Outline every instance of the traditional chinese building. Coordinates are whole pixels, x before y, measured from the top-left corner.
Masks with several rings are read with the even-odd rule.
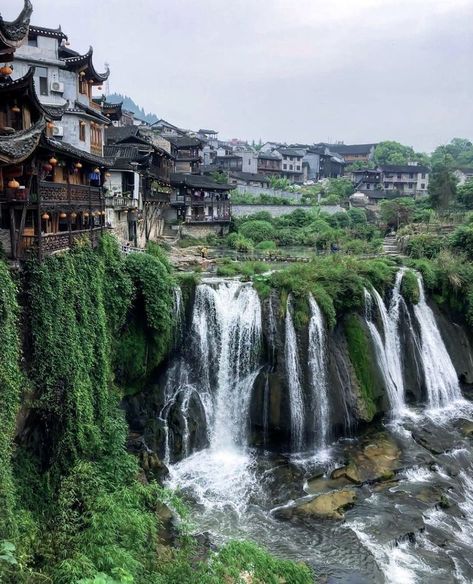
[[[181,223],[181,231],[183,235],[202,236],[210,234],[216,234],[220,235],[228,232],[231,216],[231,204],[229,192],[234,186],[227,184],[221,184],[206,176],[178,173],[174,173],[171,177],[171,185],[177,189],[171,200],[171,204],[174,210],[174,219]]]
[[[35,256],[41,259],[44,255],[69,248],[76,239],[86,237],[95,244],[104,227],[105,212],[102,185],[107,161],[100,155],[67,142],[53,131],[62,122],[70,104],[66,101],[42,100],[41,92],[50,85],[41,82],[36,67],[20,65],[15,52],[41,36],[57,43],[62,34],[57,30],[29,27],[30,3],[26,0],[24,10],[14,26],[24,34],[22,40],[17,33],[9,58],[14,60],[13,64],[0,68],[0,238],[7,255],[14,260]],[[4,32],[11,30],[10,23],[0,22],[2,45],[13,35]]]

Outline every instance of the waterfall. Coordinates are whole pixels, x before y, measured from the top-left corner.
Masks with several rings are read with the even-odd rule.
[[[288,384],[290,403],[291,427],[291,444],[293,451],[301,451],[304,440],[304,425],[305,417],[299,357],[297,339],[291,312],[292,305],[290,295],[287,300],[286,311],[285,351],[287,380]]]
[[[203,401],[209,404],[211,410],[209,434],[211,448],[231,448],[245,445],[252,388],[259,370],[262,320],[259,297],[251,285],[241,283],[237,281],[221,282],[216,288],[204,283],[197,287],[191,334],[195,348],[197,362],[201,370],[200,384],[204,397]]]
[[[402,298],[400,290],[404,270],[399,270],[396,277],[388,309],[379,293],[373,288],[371,292],[365,291],[366,320],[375,348],[376,354],[386,386],[392,414],[395,419],[399,417],[408,410],[405,401],[405,392],[403,380],[399,325],[400,307]],[[380,316],[383,328],[383,337],[379,332],[373,318],[373,299],[375,303]]]
[[[315,447],[326,449],[330,426],[330,411],[326,371],[326,347],[325,330],[323,318],[320,308],[312,295],[309,295],[309,303],[311,311],[311,316],[309,324],[309,349],[308,347],[310,381],[312,392],[312,400],[313,422],[312,427],[315,429],[316,439]]]
[[[419,302],[414,307],[414,313],[420,329],[420,352],[423,368],[429,408],[436,409],[449,406],[454,402],[463,399],[456,372],[440,333],[433,313],[426,300],[422,277],[419,273],[417,276],[419,288]]]
[[[184,305],[181,287],[177,286],[173,290],[173,311],[174,333],[174,341],[175,347],[181,341],[184,335],[185,315]]]

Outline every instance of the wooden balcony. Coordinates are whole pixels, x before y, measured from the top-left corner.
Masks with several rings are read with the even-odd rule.
[[[29,257],[38,257],[41,249],[41,255],[49,255],[59,251],[63,251],[68,249],[77,241],[86,238],[90,239],[92,247],[97,247],[100,235],[104,231],[105,227],[94,227],[96,228],[67,232],[69,231],[41,235],[41,243],[39,240],[40,238],[36,235],[23,235],[21,239],[21,250],[20,248],[21,259],[25,259]]]
[[[38,188],[39,192],[39,199],[41,204],[56,205],[62,205],[66,204],[71,205],[100,206],[104,198],[102,188],[85,185],[81,185],[60,183],[56,183],[41,181]]]

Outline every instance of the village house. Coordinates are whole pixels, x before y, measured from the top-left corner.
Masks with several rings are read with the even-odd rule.
[[[171,204],[174,210],[168,221],[180,223],[181,234],[201,237],[212,234],[222,235],[228,233],[231,217],[231,205],[229,192],[233,187],[229,184],[221,184],[206,176],[177,173],[171,175],[171,184],[177,190],[171,199]]]
[[[107,223],[123,242],[132,242],[135,246],[144,247],[148,241],[161,237],[164,229],[165,211],[169,206],[172,192],[170,177],[175,167],[175,160],[171,150],[171,143],[147,128],[127,125],[127,126],[107,128],[105,154],[113,161],[105,183],[106,195]]]
[[[257,156],[257,168],[258,174],[261,174],[269,176],[280,177],[282,170],[282,156],[277,151],[273,152],[269,151],[260,151]]]
[[[282,158],[281,176],[293,183],[298,184],[304,183],[305,179],[305,174],[303,166],[303,160],[305,153],[302,149],[287,147],[281,147],[276,150]]]
[[[364,169],[352,172],[353,183],[357,191],[369,193],[369,191],[395,191],[407,196],[420,195],[426,195],[428,191],[429,177],[429,169],[422,165],[415,163],[404,165],[381,165],[374,169]]]
[[[458,182],[458,186],[462,186],[468,181],[473,180],[473,167],[463,167],[461,168],[457,168],[453,173],[456,178],[457,178]]]
[[[376,143],[366,144],[353,144],[349,145],[342,142],[333,144],[320,143],[319,145],[327,147],[331,153],[335,153],[343,157],[344,161],[348,165],[358,162],[368,162],[372,160],[374,156],[374,152],[377,145]]]
[[[0,48],[12,63],[0,68],[0,223],[1,239],[7,254],[14,260],[35,256],[41,259],[44,255],[68,248],[77,238],[88,237],[94,246],[105,225],[104,199],[102,186],[108,163],[102,156],[102,126],[109,123],[101,114],[89,113],[91,87],[100,82],[91,60],[92,51],[78,64],[72,64],[59,51],[60,43],[67,42],[67,37],[59,30],[28,26],[32,5],[26,0],[24,9],[15,23],[0,22]],[[53,83],[59,83],[63,94],[67,84],[69,100],[50,98]],[[80,122],[86,120],[88,132],[86,139],[80,145],[75,139],[79,131]],[[87,82],[87,100],[78,101],[81,82]],[[66,118],[68,131],[59,136],[55,128],[62,127]],[[92,121],[99,119],[100,122],[93,132]],[[43,69],[33,66],[42,62]],[[51,70],[47,67],[55,60]]]
[[[171,145],[171,150],[172,154],[175,159],[175,171],[179,173],[198,173],[200,169],[201,160],[200,151],[204,143],[199,138],[188,136],[169,136],[168,139]]]

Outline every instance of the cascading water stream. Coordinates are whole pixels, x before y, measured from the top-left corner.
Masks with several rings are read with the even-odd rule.
[[[287,380],[289,392],[290,404],[291,426],[291,446],[293,451],[300,451],[304,443],[304,430],[305,412],[302,388],[301,374],[297,338],[291,312],[292,310],[292,303],[290,295],[287,300],[285,326],[285,351]]]
[[[462,400],[462,395],[456,372],[437,325],[433,312],[427,303],[421,274],[417,274],[419,290],[419,301],[414,307],[414,313],[420,329],[420,352],[423,368],[429,408],[434,410],[450,406],[455,402]]]
[[[404,270],[399,270],[396,276],[395,284],[392,291],[391,300],[387,309],[379,293],[373,288],[370,292],[365,289],[366,321],[375,347],[376,353],[386,386],[391,409],[391,415],[396,419],[406,413],[405,392],[403,379],[399,325],[400,307],[402,298],[400,290]],[[379,331],[373,319],[373,299],[380,316],[383,328],[383,336]]]
[[[317,303],[311,294],[309,296],[309,303],[311,312],[311,316],[309,324],[309,363],[310,381],[312,392],[312,398],[313,426],[316,438],[314,446],[321,449],[326,449],[330,428],[330,408],[328,394],[328,389],[326,371],[326,344],[324,323],[322,313]]]

